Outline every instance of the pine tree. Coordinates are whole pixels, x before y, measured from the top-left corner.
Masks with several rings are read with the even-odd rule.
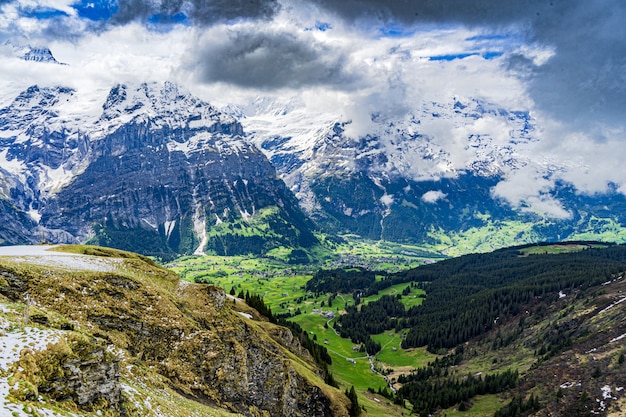
[[[349,413],[350,417],[355,417],[360,415],[361,413],[361,409],[358,403],[358,400],[356,392],[353,385],[351,388],[349,391],[346,391],[346,396],[350,399],[351,403],[350,410],[349,408]]]

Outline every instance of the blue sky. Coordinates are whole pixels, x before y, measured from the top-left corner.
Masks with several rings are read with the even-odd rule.
[[[260,95],[283,101],[297,96],[312,115],[327,112],[362,124],[353,134],[366,133],[372,112],[389,119],[404,118],[423,101],[451,102],[455,99],[477,98],[510,110],[529,112],[536,126],[538,142],[533,152],[547,160],[553,157],[560,169],[549,177],[574,183],[581,192],[604,192],[611,183],[626,191],[626,176],[623,172],[626,99],[626,2],[619,0],[530,0],[523,2],[508,0],[307,0],[132,0],[128,1],[48,0],[0,0],[0,25],[2,98],[4,104],[19,89],[32,84],[68,84],[81,91],[104,91],[118,81],[174,80],[202,98],[219,105],[247,103]],[[25,46],[49,46],[57,60],[70,65],[54,68],[19,61],[19,55]],[[518,202],[525,183],[546,176],[522,170],[511,174],[509,187],[516,195],[501,186],[501,197]],[[432,133],[444,144],[458,133],[459,126],[445,126],[443,120]]]

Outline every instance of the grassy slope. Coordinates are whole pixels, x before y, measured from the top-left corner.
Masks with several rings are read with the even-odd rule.
[[[617,363],[619,355],[625,351],[624,344],[614,339],[626,334],[626,324],[623,320],[626,310],[624,303],[605,311],[606,307],[624,298],[626,283],[623,279],[607,285],[590,289],[584,292],[568,295],[552,305],[539,304],[532,310],[523,314],[525,321],[523,326],[519,327],[519,318],[504,324],[483,337],[466,344],[467,357],[457,368],[456,372],[460,375],[479,372],[488,373],[510,369],[516,369],[522,374],[520,387],[517,391],[526,397],[532,393],[539,398],[543,410],[551,415],[573,416],[593,414],[605,415],[616,410],[618,401],[604,400],[601,387],[608,386],[615,390],[626,385],[626,365]],[[493,396],[477,399],[474,406],[462,415],[471,416],[492,415],[495,410],[503,406],[513,393],[506,393],[498,397]],[[537,355],[542,345],[548,344],[558,331],[566,331],[571,337],[571,345],[562,348],[553,355]],[[505,346],[494,347],[494,342],[516,333],[521,329],[521,333]],[[591,399],[582,405],[581,398],[586,391]],[[562,397],[558,398],[556,394],[560,387],[572,384],[571,388],[561,388]],[[442,412],[448,415],[459,415],[453,409]],[[599,405],[602,400],[608,405],[603,411]],[[585,410],[574,410],[581,405]]]
[[[379,267],[391,271],[402,270],[443,257],[434,252],[430,252],[423,247],[385,242],[376,242],[348,237],[346,243],[334,245],[332,256],[329,251],[317,255],[326,257],[327,261],[320,265],[300,266],[289,265],[281,261],[276,251],[270,254],[273,258],[254,258],[242,256],[226,257],[213,256],[197,257],[183,257],[166,265],[189,281],[199,280],[223,287],[227,291],[234,287],[236,292],[247,291],[261,295],[274,313],[303,311],[292,320],[317,337],[317,342],[326,346],[333,360],[331,371],[344,389],[354,386],[359,396],[359,400],[371,416],[381,416],[400,415],[404,410],[391,404],[383,397],[369,393],[368,388],[378,389],[386,386],[385,378],[372,372],[369,361],[363,353],[353,351],[353,343],[336,335],[332,329],[325,329],[323,324],[329,321],[318,314],[312,314],[313,308],[340,313],[347,303],[353,303],[350,295],[339,295],[329,307],[328,295],[314,296],[304,291],[304,285],[321,265],[329,268],[352,263]],[[423,350],[393,351],[390,343],[381,352],[376,361],[376,367],[393,368],[410,364],[419,365],[433,356]],[[364,299],[365,303],[376,300],[383,295],[400,293],[407,285],[401,284]],[[410,294],[401,300],[408,307],[421,304],[422,299],[416,296],[424,292],[413,288]],[[347,358],[354,359],[355,363],[350,362]]]
[[[61,268],[43,267],[22,262],[17,263],[5,258],[0,259],[0,264],[4,269],[23,276],[29,284],[29,293],[33,294],[39,306],[38,314],[45,316],[50,325],[60,327],[59,323],[76,322],[78,331],[88,335],[94,333],[111,341],[119,348],[144,351],[148,356],[152,346],[138,347],[125,331],[119,331],[103,328],[90,322],[89,317],[136,317],[148,328],[163,328],[182,329],[187,335],[198,331],[193,320],[204,319],[196,313],[181,315],[181,311],[200,312],[206,308],[205,289],[210,287],[187,284],[181,287],[179,279],[175,274],[158,266],[147,258],[126,252],[80,245],[62,247],[58,250],[80,254],[90,254],[103,257],[124,259],[114,274],[89,271],[68,271]],[[207,406],[187,398],[191,392],[184,397],[172,390],[186,391],[185,374],[193,379],[193,369],[188,369],[183,358],[173,358],[163,370],[163,364],[139,361],[127,352],[122,363],[123,379],[128,386],[126,393],[129,403],[136,403],[136,409],[131,408],[131,415],[145,415],[147,405],[140,405],[148,401],[155,411],[168,409],[167,414],[186,416],[199,415],[228,415],[227,411]],[[345,410],[346,400],[339,390],[326,386],[315,373],[312,364],[277,344],[276,347],[309,382],[320,387],[333,402],[333,407],[339,415]],[[221,311],[214,311],[209,314],[213,321],[219,320],[220,331],[230,331],[222,327],[238,326],[242,319],[229,308]],[[266,339],[261,343],[275,344],[267,329],[275,327],[267,323],[256,324],[249,320],[247,327],[252,327],[254,333]],[[116,280],[116,286],[126,287],[122,298],[107,284],[110,279]],[[256,314],[241,303],[234,307],[227,302],[225,306]],[[84,294],[94,294],[86,305]],[[168,379],[162,375],[177,375],[175,379]],[[6,285],[6,281],[0,281],[0,287]],[[151,305],[145,305],[147,297]]]

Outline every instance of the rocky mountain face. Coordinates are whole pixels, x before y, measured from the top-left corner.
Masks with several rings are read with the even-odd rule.
[[[66,415],[68,410],[74,415],[139,416],[228,416],[232,415],[259,416],[348,416],[348,400],[340,390],[324,384],[321,370],[288,329],[271,324],[242,301],[227,297],[221,288],[185,282],[146,258],[129,253],[96,247],[79,246],[63,248],[70,253],[46,251],[46,247],[31,248],[22,255],[0,256],[0,391],[5,399],[0,411],[20,415],[22,409],[51,416]]]
[[[307,247],[315,242],[309,224],[292,194],[278,177],[273,166],[257,148],[244,140],[244,132],[239,122],[170,83],[115,86],[106,97],[85,96],[73,90],[61,87],[47,88],[31,87],[23,92],[8,106],[0,110],[0,213],[12,229],[2,231],[0,238],[5,243],[33,242],[42,239],[54,242],[87,241],[154,254],[203,252],[209,250],[222,254],[261,253],[278,245]],[[262,212],[268,225],[265,237],[233,231],[232,223],[254,220]],[[228,245],[223,244],[221,234],[214,230],[230,225]]]
[[[162,256],[208,252],[224,255],[247,253],[264,254],[276,247],[309,248],[318,242],[312,233],[313,221],[325,231],[400,242],[427,243],[444,247],[466,247],[463,251],[486,250],[530,241],[600,238],[617,241],[626,240],[626,198],[616,191],[591,196],[578,193],[570,184],[560,183],[541,197],[559,207],[560,216],[543,215],[527,205],[513,206],[494,192],[511,172],[524,169],[546,172],[562,169],[551,161],[538,160],[528,153],[537,140],[533,119],[528,112],[507,110],[477,99],[455,98],[445,103],[424,103],[402,116],[394,117],[373,114],[367,122],[349,121],[333,115],[311,115],[298,101],[283,103],[261,99],[242,109],[230,106],[222,112],[171,83],[119,85],[108,91],[75,91],[69,88],[31,86],[0,110],[0,219],[5,225],[0,231],[0,244],[85,241]],[[436,135],[438,131],[452,132],[451,137]]]
[[[561,216],[546,215],[526,206],[515,207],[494,193],[495,187],[511,173],[521,169],[540,172],[550,172],[561,169],[553,160],[540,160],[530,151],[538,136],[531,115],[525,111],[512,111],[478,99],[453,97],[447,102],[423,102],[402,116],[383,116],[375,113],[365,122],[355,122],[333,115],[321,114],[312,116],[303,110],[304,105],[296,101],[283,103],[261,98],[246,108],[227,110],[239,115],[251,141],[264,152],[298,198],[303,209],[326,230],[358,234],[367,238],[397,241],[441,243],[453,236],[491,229],[489,233],[511,230],[511,223],[515,221],[515,232],[496,243],[496,247],[523,242],[572,238],[589,233],[586,237],[621,229],[626,223],[624,215],[624,196],[615,192],[592,196],[581,195],[569,184],[560,183],[542,197],[562,207]]]

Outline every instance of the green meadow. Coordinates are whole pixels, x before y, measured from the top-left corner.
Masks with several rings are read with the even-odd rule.
[[[346,267],[350,265],[368,266],[381,271],[396,272],[446,257],[423,247],[383,242],[366,241],[347,236],[343,243],[334,243],[330,251],[326,245],[315,249],[310,254],[319,261],[309,265],[291,265],[287,263],[289,249],[278,248],[269,252],[266,257],[238,256],[185,256],[165,265],[186,280],[217,285],[229,292],[234,288],[235,294],[248,291],[262,296],[274,314],[289,313],[300,313],[290,318],[310,334],[319,344],[327,348],[332,359],[331,372],[344,389],[354,386],[360,402],[371,416],[398,415],[408,411],[390,403],[388,399],[371,392],[388,387],[385,377],[376,372],[386,369],[423,366],[435,357],[421,349],[404,350],[400,348],[401,335],[385,333],[374,337],[383,347],[380,353],[371,360],[348,339],[340,337],[333,329],[334,322],[347,306],[354,303],[352,294],[338,294],[328,305],[330,293],[317,295],[305,291],[305,284],[317,270]],[[386,289],[378,294],[361,299],[361,303],[365,304],[377,300],[384,295],[401,296],[401,300],[408,309],[423,302],[424,291],[419,288],[410,288],[408,294],[402,295],[408,284],[399,284]],[[330,319],[320,314],[333,312],[334,318]]]

